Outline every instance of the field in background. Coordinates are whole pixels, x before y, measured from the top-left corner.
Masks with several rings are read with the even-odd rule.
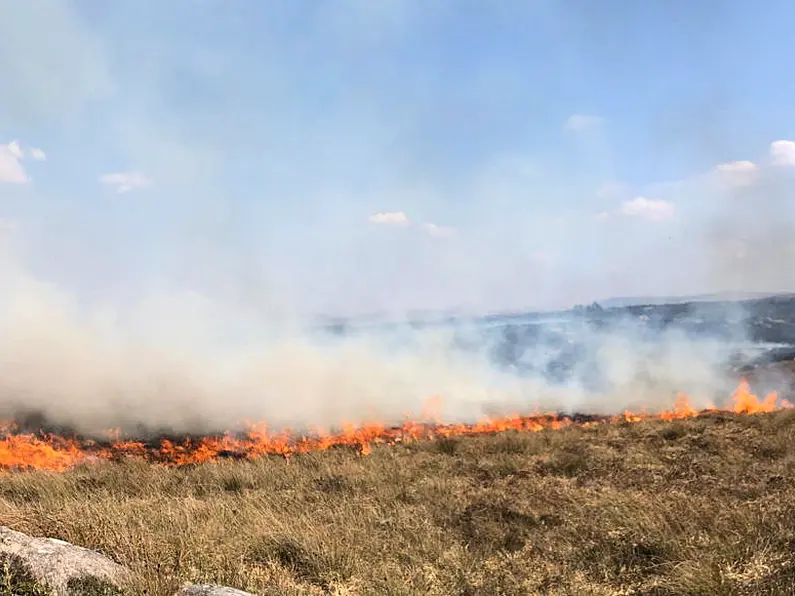
[[[434,594],[438,595],[557,594],[790,594],[795,588],[795,410],[755,415],[712,414],[675,422],[648,421],[463,438],[374,448],[366,458],[344,448],[283,458],[274,457],[248,462],[223,461],[176,469],[134,461],[83,466],[66,473],[13,473],[0,477],[0,523],[30,534],[51,536],[104,552],[135,570],[134,594],[166,595],[186,581],[216,582],[263,594]]]

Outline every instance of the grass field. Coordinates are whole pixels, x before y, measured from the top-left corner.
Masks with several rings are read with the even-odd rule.
[[[366,458],[346,449],[246,462],[221,461],[188,468],[170,468],[134,461],[83,466],[66,473],[18,473],[0,476],[0,524],[31,534],[55,537],[104,552],[135,571],[131,594],[167,595],[185,581],[215,582],[263,594],[415,594],[458,595],[539,594],[795,594],[795,410],[749,416],[714,414],[677,422],[650,421],[463,438],[375,448]]]

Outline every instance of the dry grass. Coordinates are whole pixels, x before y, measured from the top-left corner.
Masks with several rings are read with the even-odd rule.
[[[30,534],[52,536],[104,552],[135,570],[136,580],[130,594],[169,595],[184,581],[216,582],[263,594],[493,595],[504,594],[795,594],[795,411],[753,416],[712,415],[683,422],[651,422],[450,440],[376,449],[366,458],[342,449],[296,457],[290,463],[276,457],[248,463],[220,462],[187,469],[170,469],[134,462],[84,467],[65,474],[29,473],[0,477],[0,523]]]

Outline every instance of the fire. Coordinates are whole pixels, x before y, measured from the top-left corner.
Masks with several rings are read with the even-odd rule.
[[[763,412],[770,412],[775,411],[778,407],[778,396],[776,392],[769,393],[761,402],[751,391],[747,381],[744,378],[733,395],[733,401],[731,409],[735,412],[752,414]]]
[[[653,414],[625,412],[618,416],[589,417],[583,421],[551,414],[515,415],[484,419],[474,424],[446,424],[441,421],[442,399],[436,395],[430,399],[423,410],[421,422],[408,418],[403,424],[391,427],[375,422],[358,426],[344,422],[339,431],[333,432],[316,429],[301,435],[287,430],[272,433],[263,423],[249,423],[244,433],[219,436],[176,442],[164,439],[154,445],[138,441],[124,441],[118,432],[110,432],[108,442],[104,444],[78,438],[69,438],[41,433],[37,434],[21,433],[13,423],[0,426],[0,469],[65,471],[79,464],[105,460],[113,461],[130,457],[173,466],[197,464],[225,457],[252,459],[269,455],[278,455],[289,459],[292,455],[338,447],[351,448],[366,456],[377,443],[390,445],[406,442],[501,432],[510,430],[524,432],[559,429],[571,425],[589,426],[613,422],[633,423],[648,420],[670,421],[695,417],[706,412],[717,411],[740,414],[764,413],[794,406],[773,392],[761,399],[753,394],[747,381],[742,380],[723,411],[712,407],[699,411],[693,406],[687,395],[681,392],[670,410]]]

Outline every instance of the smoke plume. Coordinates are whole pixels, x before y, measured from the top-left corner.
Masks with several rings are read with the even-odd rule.
[[[354,326],[340,334],[295,319],[279,326],[241,317],[236,307],[194,292],[163,292],[141,298],[133,304],[99,306],[90,309],[53,283],[36,278],[8,248],[0,268],[0,415],[10,419],[37,412],[49,422],[90,434],[117,427],[132,433],[143,429],[198,433],[240,428],[246,421],[265,421],[275,428],[331,427],[342,422],[400,422],[406,414],[418,418],[427,399],[441,397],[440,417],[448,421],[471,421],[487,415],[542,411],[612,413],[628,408],[655,410],[670,407],[678,391],[686,391],[699,406],[730,390],[724,367],[736,345],[721,338],[694,338],[681,329],[654,330],[635,319],[619,318],[604,327],[576,317],[537,325],[490,326],[476,321],[417,326],[409,324]]]

